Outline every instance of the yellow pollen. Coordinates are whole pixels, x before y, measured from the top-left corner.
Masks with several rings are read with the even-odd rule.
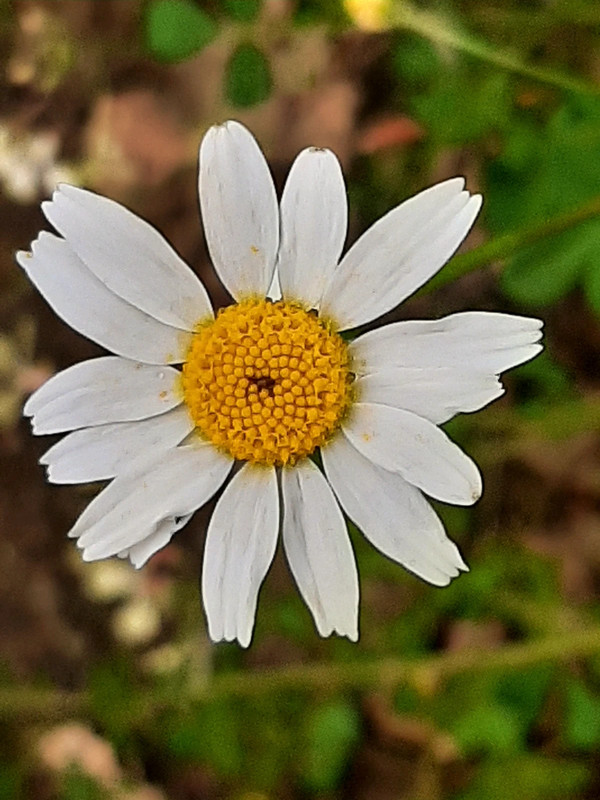
[[[296,304],[263,300],[247,300],[219,311],[215,320],[199,328],[193,339],[183,366],[182,379],[184,399],[198,431],[218,447],[227,451],[236,459],[268,465],[292,464],[321,446],[338,426],[351,401],[351,380],[346,342],[325,323]]]

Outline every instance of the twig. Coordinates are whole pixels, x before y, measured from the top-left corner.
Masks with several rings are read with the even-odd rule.
[[[446,46],[526,78],[551,85],[561,89],[582,94],[600,94],[600,86],[555,69],[531,65],[524,61],[518,53],[500,49],[468,33],[453,27],[450,22],[431,12],[415,8],[408,0],[393,5],[394,9],[390,22],[394,27],[411,31],[440,45]]]
[[[506,645],[497,650],[469,650],[444,653],[414,660],[391,658],[365,662],[333,663],[299,665],[270,670],[248,671],[217,675],[201,690],[196,688],[186,696],[154,687],[142,692],[132,692],[131,702],[121,712],[133,724],[151,719],[158,710],[229,698],[252,698],[289,691],[332,693],[341,690],[394,689],[402,685],[411,685],[422,691],[435,692],[448,678],[523,669],[545,663],[561,663],[600,654],[600,625],[583,630],[565,632],[530,641]],[[0,720],[32,718],[44,722],[93,714],[89,695],[85,691],[72,693],[26,687],[3,687],[0,691]]]

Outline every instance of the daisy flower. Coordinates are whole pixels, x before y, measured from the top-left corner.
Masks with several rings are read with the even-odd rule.
[[[464,239],[480,209],[481,197],[465,192],[463,178],[447,180],[412,197],[379,220],[341,257],[347,229],[347,197],[339,162],[331,151],[312,147],[300,153],[290,171],[279,205],[267,163],[253,137],[241,124],[232,121],[209,129],[199,149],[199,196],[206,241],[218,275],[235,302],[215,314],[203,284],[154,228],[115,202],[79,188],[63,184],[41,208],[59,236],[45,231],[16,259],[56,313],[72,327],[114,354],[87,360],[56,374],[32,395],[24,407],[36,434],[68,433],[42,456],[50,482],[110,481],[83,512],[70,531],[87,562],[117,555],[140,567],[222,488],[210,521],[204,551],[202,594],[211,639],[250,643],[260,586],[274,557],[279,533],[291,571],[322,637],[334,632],[357,640],[359,583],[344,512],[378,550],[426,581],[442,587],[467,567],[425,496],[461,506],[473,504],[481,494],[481,478],[475,463],[437,427],[458,413],[479,410],[504,392],[497,375],[539,353],[541,322],[532,318],[485,312],[458,313],[438,320],[396,322],[365,333],[348,343],[339,333],[372,321],[397,306],[443,266]]]

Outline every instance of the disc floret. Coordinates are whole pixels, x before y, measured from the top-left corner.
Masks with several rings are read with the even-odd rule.
[[[218,311],[215,320],[201,327],[195,335],[183,367],[182,381],[184,398],[198,432],[238,460],[278,466],[294,463],[323,445],[339,424],[350,402],[350,377],[347,347],[343,339],[325,322],[296,303],[251,299]]]

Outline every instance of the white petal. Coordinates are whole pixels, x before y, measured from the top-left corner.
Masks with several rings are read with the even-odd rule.
[[[383,405],[357,403],[352,406],[350,417],[343,424],[344,433],[357,450],[367,458],[385,469],[399,474],[407,481],[438,500],[459,505],[471,505],[481,496],[481,476],[474,462],[438,428],[430,422],[410,412]]]
[[[378,221],[362,235],[342,260],[324,294],[321,311],[323,316],[331,317],[341,330],[355,327],[375,319],[393,308],[422,285],[441,268],[456,250],[469,231],[480,209],[482,197],[461,190],[464,184],[463,178],[455,178],[424,191],[395,208]]]
[[[198,447],[193,445],[171,449],[138,471],[115,478],[87,507],[69,533],[70,537],[78,539],[78,547],[83,550],[83,558],[87,561],[102,559],[132,548],[152,537],[161,537],[169,527],[173,532],[182,517],[188,516],[210,499],[223,483],[233,464],[232,460],[209,445]]]
[[[216,506],[208,528],[202,573],[202,593],[211,639],[231,641],[237,639],[242,647],[247,647],[251,639],[259,589],[273,559],[276,547],[279,519],[279,501],[275,470],[246,463],[225,489]]]
[[[326,637],[335,632],[354,641],[358,640],[358,610],[359,594],[358,575],[345,521],[332,491],[323,475],[310,459],[305,458],[295,465],[282,470],[283,522],[283,541],[287,558],[298,587],[313,616],[320,635]]]
[[[331,151],[312,147],[301,152],[292,166],[284,188],[281,203],[281,241],[278,258],[278,269],[282,291],[286,300],[297,300],[309,308],[318,308],[324,291],[339,261],[347,231],[347,205],[345,185],[340,165],[336,157]]]
[[[88,270],[66,241],[44,231],[32,245],[32,253],[20,251],[16,257],[20,265],[54,311],[75,330],[116,354],[139,361],[156,364],[176,363],[183,361],[191,340],[191,334],[161,322],[139,310],[113,293]]]
[[[105,480],[133,470],[144,461],[155,459],[157,454],[180,444],[194,426],[186,407],[182,405],[166,413],[139,421],[115,423],[77,430],[64,437],[43,455],[39,462],[47,466],[48,480],[55,483],[78,483]]]
[[[350,444],[344,435],[337,435],[321,452],[326,474],[343,508],[369,541],[385,555],[398,562],[415,574],[433,584],[441,586],[448,584],[451,579],[467,568],[457,548],[446,535],[440,520],[421,492],[398,475],[378,467],[363,456]]]
[[[154,533],[148,536],[140,542],[134,545],[129,549],[118,553],[119,557],[128,558],[133,566],[137,569],[141,568],[148,560],[154,554],[168,544],[173,535],[187,524],[194,512],[181,517],[165,519],[158,525]]]
[[[52,200],[43,203],[42,208],[47,218],[65,239],[91,272],[114,293],[149,315],[164,323],[190,331],[201,320],[212,317],[212,308],[207,293],[199,279],[158,232],[149,224],[119,204],[100,195],[62,183],[54,193]]]
[[[34,393],[25,404],[24,415],[32,417],[33,432],[38,435],[65,431],[90,426],[144,419],[161,414],[180,404],[180,373],[171,367],[146,365],[114,356],[108,356],[81,362],[56,374]]]
[[[436,424],[440,424],[450,419],[458,413],[476,411],[504,393],[504,389],[495,375],[461,369],[438,367],[407,367],[384,369],[361,377],[354,384],[357,399],[363,403],[378,403],[410,411]]]
[[[201,143],[199,161],[199,191],[202,216],[207,244],[213,262],[222,283],[237,301],[249,295],[265,295],[272,281],[279,241],[279,224],[277,202],[273,181],[266,162],[254,138],[244,126],[233,120],[209,129]]]
[[[534,318],[491,312],[464,312],[451,315],[435,321],[405,321],[383,326],[358,337],[349,345],[353,372],[363,374],[396,367],[414,367],[423,368],[450,367],[464,370],[497,375],[534,357],[543,348],[540,344],[542,322]]]

